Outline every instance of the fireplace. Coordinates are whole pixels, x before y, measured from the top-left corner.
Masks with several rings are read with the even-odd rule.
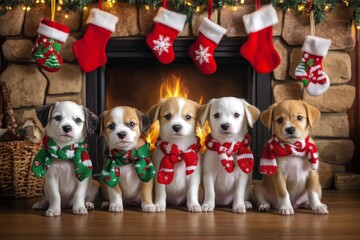
[[[232,96],[246,99],[250,103],[263,110],[271,104],[271,79],[269,74],[257,74],[248,63],[239,53],[240,46],[245,41],[241,39],[223,39],[215,52],[215,58],[219,68],[216,73],[210,76],[203,76],[193,63],[188,54],[188,48],[195,40],[190,38],[175,40],[174,49],[176,57],[173,63],[166,65],[159,63],[151,51],[146,45],[143,38],[134,38],[132,39],[110,39],[106,50],[108,61],[106,65],[86,75],[86,102],[88,108],[98,115],[105,110],[118,105],[129,105],[145,112],[154,104],[158,102],[161,94],[160,90],[167,84],[170,85],[177,81],[178,87],[188,89],[187,97],[195,101],[205,103],[211,99],[226,96]],[[262,147],[264,143],[269,137],[269,133],[259,121],[250,132],[253,140],[252,147],[255,159],[259,160]],[[90,141],[92,159],[96,159],[94,166],[95,173],[99,172],[102,164],[104,144],[103,140],[93,136]],[[259,179],[258,166],[256,162],[254,177]]]

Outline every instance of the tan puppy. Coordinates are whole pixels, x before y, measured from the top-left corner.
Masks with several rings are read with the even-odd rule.
[[[320,118],[320,111],[303,101],[288,100],[277,104],[274,104],[261,114],[261,120],[268,129],[272,128],[273,138],[265,145],[260,165],[260,171],[265,174],[261,183],[255,186],[253,194],[258,205],[259,211],[268,211],[272,207],[279,210],[280,215],[290,215],[294,214],[294,208],[301,207],[310,207],[315,214],[328,214],[327,206],[321,202],[321,188],[318,173],[316,169],[318,164],[318,154],[315,146],[309,137],[309,128],[314,127]]]
[[[141,137],[148,129],[151,122],[149,117],[145,114],[134,108],[122,106],[103,112],[99,117],[101,124],[101,133],[105,138],[108,149],[105,158],[107,162],[112,161],[127,161],[129,162],[114,168],[115,172],[119,173],[116,184],[114,187],[107,186],[112,184],[110,181],[105,185],[106,179],[110,179],[109,174],[109,169],[105,169],[106,161],[101,176],[101,188],[104,198],[111,202],[104,202],[102,206],[104,207],[109,205],[109,211],[114,212],[123,212],[123,202],[126,205],[141,205],[143,212],[155,212],[155,206],[153,203],[152,194],[153,182],[152,178],[155,173],[151,162],[147,162],[146,167],[152,167],[152,172],[148,171],[149,177],[146,181],[141,181],[135,169],[139,163],[134,161],[140,157],[140,150],[147,147],[145,139]],[[149,178],[152,180],[148,181]]]

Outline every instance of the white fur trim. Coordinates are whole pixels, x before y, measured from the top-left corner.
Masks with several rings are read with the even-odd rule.
[[[278,23],[278,20],[275,8],[270,4],[269,4],[250,14],[248,14],[243,16],[243,20],[246,32],[249,34],[253,32],[257,32],[263,29],[271,26]]]
[[[253,159],[253,154],[249,153],[245,154],[242,154],[238,155],[237,159]]]
[[[91,9],[90,14],[86,22],[88,24],[90,23],[103,28],[112,32],[114,32],[119,18],[109,13],[96,8],[92,8],[94,9]]]
[[[302,51],[305,52],[318,56],[322,56],[322,57],[326,56],[329,48],[331,44],[331,40],[314,36],[309,35],[307,36],[306,37],[304,43],[302,47]]]
[[[260,163],[261,166],[277,166],[276,159],[269,159],[261,158]]]
[[[209,39],[217,44],[219,43],[223,36],[227,31],[228,30],[224,28],[208,19],[209,18],[204,18],[199,28],[199,31],[203,34]]]
[[[186,15],[170,11],[162,7],[160,7],[158,12],[154,19],[152,19],[156,22],[158,22],[176,30],[180,32],[182,31],[185,24],[186,19]]]
[[[198,166],[190,166],[186,167],[186,170],[196,170],[196,167]]]
[[[37,32],[38,30],[38,33],[47,37],[52,38],[59,41],[65,43],[69,35],[69,33],[67,33],[49,26],[42,23],[40,23]]]
[[[169,172],[174,172],[174,169],[162,168],[161,167],[160,171]]]

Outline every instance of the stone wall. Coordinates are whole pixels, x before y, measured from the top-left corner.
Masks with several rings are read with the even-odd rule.
[[[320,168],[323,187],[329,187],[333,186],[334,173],[340,174],[345,172],[345,164],[352,160],[354,145],[349,138],[349,124],[347,110],[352,106],[355,95],[355,88],[347,84],[351,77],[351,64],[348,52],[355,44],[355,27],[349,22],[350,11],[339,5],[334,11],[328,14],[324,22],[316,26],[316,36],[332,39],[331,48],[323,64],[324,69],[331,79],[331,87],[325,94],[319,97],[311,97],[304,90],[301,83],[295,80],[294,70],[301,60],[301,47],[306,35],[310,33],[309,20],[308,15],[297,15],[292,11],[285,12],[277,10],[279,22],[273,29],[274,45],[281,58],[281,65],[273,72],[273,92],[275,103],[287,99],[302,99],[320,109],[322,113],[321,121],[313,131],[313,135],[319,147],[321,163]],[[84,104],[84,75],[77,65],[71,48],[74,42],[82,36],[86,28],[86,20],[88,16],[89,10],[82,13],[71,12],[66,19],[63,12],[57,12],[56,21],[63,23],[70,27],[71,33],[69,38],[62,48],[61,53],[65,63],[62,69],[57,73],[49,73],[40,69],[34,62],[30,53],[37,34],[36,30],[42,17],[49,17],[51,11],[42,4],[38,4],[27,13],[20,6],[0,18],[0,35],[6,38],[2,48],[8,66],[1,75],[0,79],[6,82],[12,91],[11,96],[18,121],[34,115],[34,110],[36,106],[60,100],[68,99]],[[147,10],[143,7],[138,8],[124,3],[116,3],[111,9],[104,3],[104,9],[119,17],[119,22],[112,37],[124,38],[129,37],[144,37],[152,30],[153,24],[152,20],[156,13],[156,9]],[[240,6],[235,10],[230,6],[214,12],[211,19],[229,30],[225,37],[246,37],[242,16],[256,10],[253,1],[245,1],[244,5]],[[179,37],[196,36],[202,19],[208,13],[204,12],[194,17],[185,27]],[[338,186],[345,180],[340,180],[334,186]]]

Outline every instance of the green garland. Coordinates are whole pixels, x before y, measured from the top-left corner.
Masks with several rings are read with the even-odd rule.
[[[309,3],[313,3],[312,8],[317,23],[321,22],[325,19],[326,12],[331,11],[339,3],[344,4],[352,10],[352,18],[355,22],[357,26],[360,26],[360,0],[269,0],[276,8],[280,8],[284,10],[291,9],[295,10],[298,13],[305,13],[308,9]],[[189,20],[194,15],[207,9],[208,0],[168,0],[168,5],[176,11],[187,15]],[[49,5],[50,5],[50,0],[0,0],[0,16],[4,15],[9,10],[19,5],[22,5],[26,8],[36,6],[34,5],[43,3]],[[82,11],[82,9],[92,3],[99,2],[96,0],[56,0],[57,4],[61,7],[62,11],[68,12],[69,11]],[[102,0],[105,2],[113,2],[118,1],[127,2],[130,4],[138,6],[146,6],[154,8],[161,6],[163,0]],[[214,0],[213,7],[215,9],[220,9],[225,6],[239,6],[241,0]]]

